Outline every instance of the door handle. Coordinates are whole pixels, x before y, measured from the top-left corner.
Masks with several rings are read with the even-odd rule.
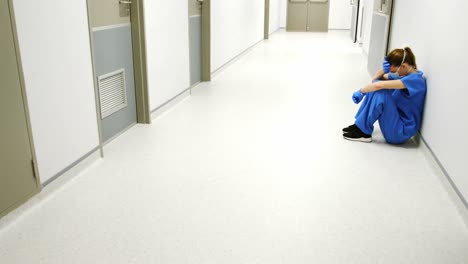
[[[132,1],[130,0],[119,0],[120,10],[120,16],[123,17],[127,17],[129,16],[131,11],[131,7]]]
[[[383,13],[386,13],[387,11],[387,0],[381,0],[380,3],[380,9],[379,11]],[[384,8],[385,6],[385,10],[384,12]]]

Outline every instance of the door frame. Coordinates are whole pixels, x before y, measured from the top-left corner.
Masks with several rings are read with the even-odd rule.
[[[265,4],[264,21],[264,39],[269,39],[269,31],[270,13],[270,0],[265,0]]]
[[[360,0],[356,0],[357,1],[357,5],[355,5],[354,6],[354,2],[355,0],[351,0],[352,9],[355,6],[356,6],[357,9],[356,14],[356,21],[355,19],[356,24],[354,30],[355,30],[354,35],[352,38],[353,43],[356,43],[358,40],[359,27],[360,23],[361,16],[360,12],[361,6]],[[351,33],[353,29],[354,28],[351,28]],[[351,27],[353,26],[352,22],[351,24]]]
[[[390,4],[390,8],[389,23],[389,27],[387,39],[387,45],[385,50],[385,54],[388,54],[391,50],[391,46],[390,45],[392,41],[393,34],[392,34],[394,29],[393,26],[394,20],[393,22],[394,6],[395,6],[394,1],[391,1]]]
[[[130,17],[130,22],[132,34],[132,49],[133,57],[134,77],[137,123],[147,124],[151,124],[151,118],[149,102],[149,96],[147,74],[146,47],[144,20],[144,9],[143,0],[131,0]],[[98,125],[99,141],[99,146],[101,157],[104,157],[102,130],[101,116],[97,78],[95,63],[94,59],[95,57],[93,33],[90,17],[91,12],[90,7],[89,0],[86,0],[87,9],[88,29],[90,42],[91,58],[93,73],[93,79],[95,96],[96,112],[96,116]]]
[[[16,24],[16,19],[13,6],[13,0],[7,0],[8,7],[10,15],[10,19],[12,27],[13,39],[15,49],[15,53],[19,76],[19,80],[20,84],[23,103],[25,111],[25,115],[28,137],[29,135],[29,141],[32,159],[33,161],[32,167],[35,177],[36,189],[29,195],[18,201],[3,212],[0,213],[0,218],[6,215],[10,212],[17,208],[42,190],[42,186],[41,184],[36,153],[35,149],[31,123],[25,83],[20,49],[19,47],[19,43]]]
[[[144,23],[144,7],[143,0],[131,0],[133,1],[130,15],[131,19],[132,40],[134,65],[135,85],[136,106],[137,114],[137,123],[150,124],[151,120],[147,74],[146,39]]]
[[[202,74],[201,81],[206,82],[211,81],[211,9],[210,4],[211,6],[211,0],[198,0],[201,4],[202,9],[201,10],[201,34],[202,50],[201,54],[202,70],[201,68]]]

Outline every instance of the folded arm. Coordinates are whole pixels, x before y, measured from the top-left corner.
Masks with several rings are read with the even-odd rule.
[[[369,84],[359,90],[364,94],[367,93],[377,91],[383,89],[404,89],[406,88],[402,81],[400,80],[387,80],[383,81],[379,81]]]
[[[385,80],[389,80],[389,73],[385,73],[383,70],[378,70],[374,75],[372,79],[372,82]]]

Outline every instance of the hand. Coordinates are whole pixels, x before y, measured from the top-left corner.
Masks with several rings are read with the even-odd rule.
[[[365,95],[366,94],[363,94],[360,90],[360,89],[358,90],[357,91],[353,93],[352,98],[352,99],[355,104],[359,104]]]
[[[383,69],[384,73],[389,73],[390,71],[390,66],[391,66],[389,62],[388,63],[387,58],[385,55],[383,62]]]

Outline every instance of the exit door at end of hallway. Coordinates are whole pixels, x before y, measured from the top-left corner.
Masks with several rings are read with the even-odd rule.
[[[306,32],[308,31],[313,32],[324,32],[328,31],[329,9],[329,0],[288,0],[287,11],[287,22],[286,29],[287,31]]]

